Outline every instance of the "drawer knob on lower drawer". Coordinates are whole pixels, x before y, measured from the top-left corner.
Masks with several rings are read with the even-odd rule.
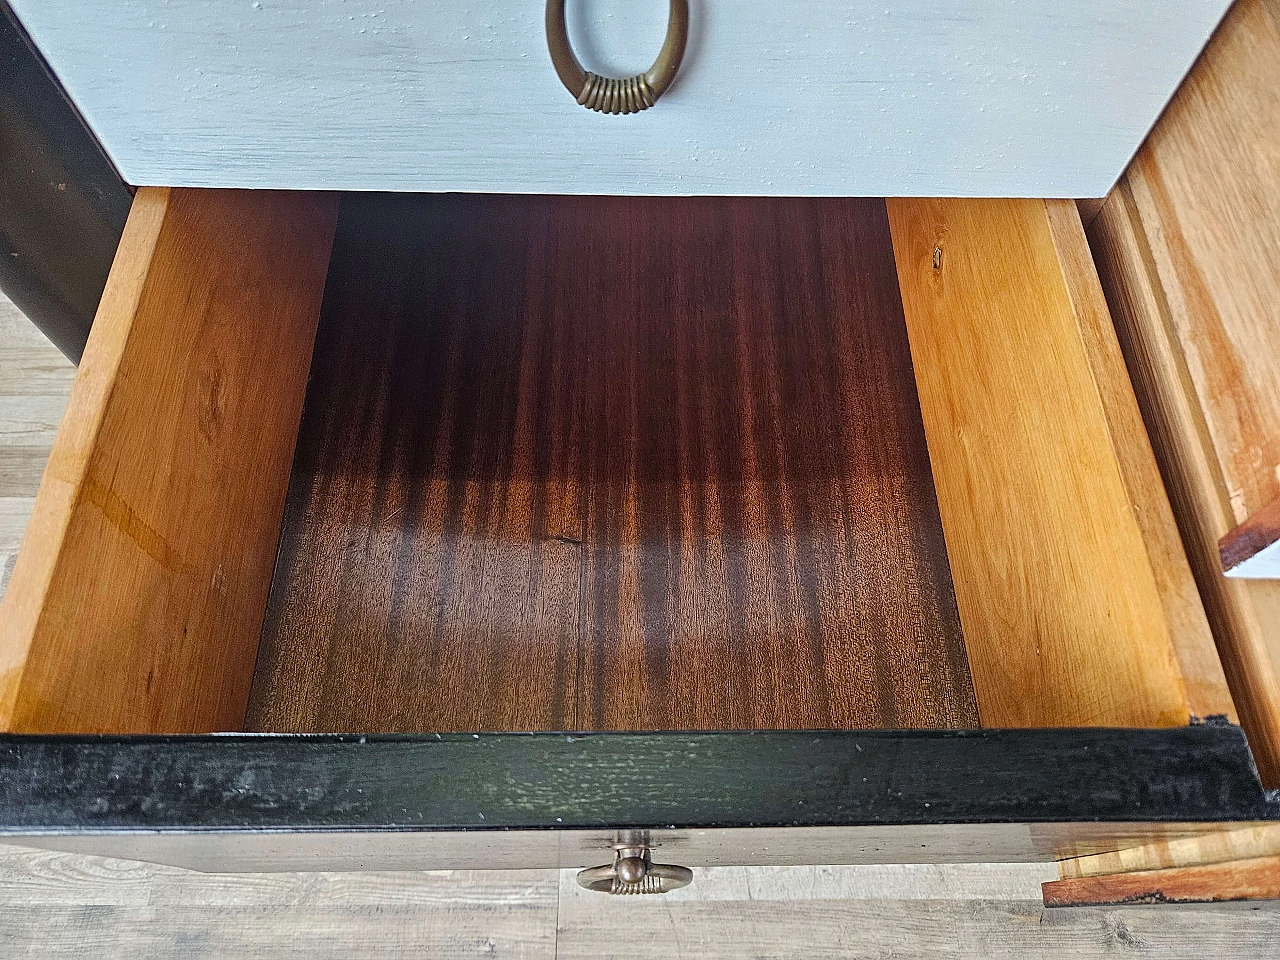
[[[613,863],[581,870],[576,878],[583,888],[615,895],[648,894],[666,893],[688,885],[692,879],[692,871],[687,867],[653,862],[647,841],[642,835],[622,834],[614,845],[615,857]]]
[[[549,51],[557,73],[564,85],[580,104],[598,112],[616,114],[636,113],[651,107],[673,82],[682,61],[688,37],[689,9],[687,0],[671,0],[666,38],[655,62],[646,73],[623,79],[606,78],[584,70],[572,48],[568,35],[565,17],[565,0],[546,0],[546,28]]]

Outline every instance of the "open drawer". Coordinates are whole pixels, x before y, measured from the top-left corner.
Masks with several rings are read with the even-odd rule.
[[[143,188],[137,195],[0,618],[0,832],[25,843],[220,869],[578,866],[604,859],[620,830],[640,831],[680,864],[1049,859],[1094,853],[1280,814],[1254,771],[1126,375],[1074,205],[1065,201],[616,198],[274,193]]]

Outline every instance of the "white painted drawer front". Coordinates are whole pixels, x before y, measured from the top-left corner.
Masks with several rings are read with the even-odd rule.
[[[910,195],[1101,196],[1113,184],[1228,5],[1228,0],[878,0],[693,0],[689,49],[681,76],[656,108],[635,116],[600,116],[579,107],[559,83],[546,51],[541,0],[9,0],[127,181],[137,184],[305,188],[632,194]],[[586,68],[621,76],[647,68],[662,42],[667,0],[569,0],[570,31]]]

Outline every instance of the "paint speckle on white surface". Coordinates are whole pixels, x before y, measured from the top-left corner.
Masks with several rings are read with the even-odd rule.
[[[682,74],[657,108],[631,117],[600,116],[580,108],[559,84],[546,54],[542,0],[434,0],[9,0],[127,181],[137,184],[307,188],[591,193],[1100,196],[1113,184],[1227,7],[1229,0],[1038,0],[1017,4],[994,0],[907,0],[888,6],[845,0],[785,4],[767,0],[693,0],[689,50]],[[667,4],[661,0],[569,0],[570,31],[586,67],[622,76],[645,69],[662,42]]]

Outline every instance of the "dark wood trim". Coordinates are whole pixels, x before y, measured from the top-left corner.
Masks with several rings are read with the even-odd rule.
[[[0,127],[0,152],[4,158],[4,172],[0,179],[0,288],[69,358],[79,362],[130,207],[132,194],[5,2],[0,0]]]
[[[236,735],[189,737],[0,736],[0,834],[138,831],[371,831],[828,826],[883,824],[1242,821],[1280,818],[1280,803],[1261,788],[1243,733],[1232,725],[1208,725],[1156,730],[1087,729],[959,731],[464,734],[381,736]]]

